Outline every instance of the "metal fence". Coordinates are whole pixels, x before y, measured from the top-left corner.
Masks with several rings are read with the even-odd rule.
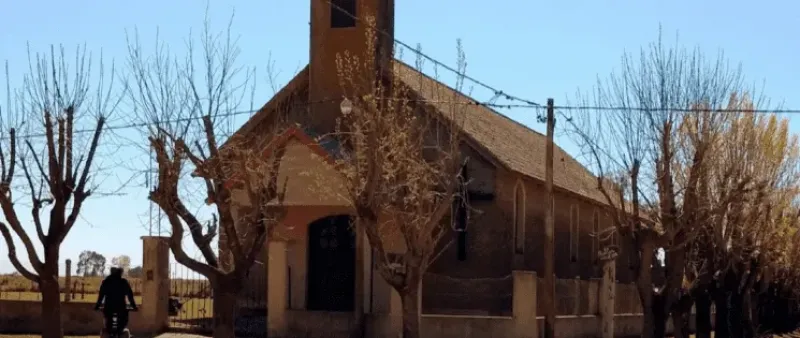
[[[66,286],[66,280],[62,277],[60,278],[62,301],[88,302],[96,302],[99,291],[99,287],[104,277],[102,276],[72,276],[69,289]],[[30,281],[21,276],[13,275],[0,275],[0,299],[9,300],[41,301],[41,294],[38,284]],[[130,283],[137,301],[141,303],[142,282],[137,278],[128,277],[129,284]]]
[[[213,308],[214,296],[210,282],[203,276],[179,264],[173,264],[170,270],[170,302],[169,306],[170,322],[170,328],[175,331],[195,333],[211,333],[213,326]],[[266,273],[261,265],[256,264],[251,271],[239,293],[236,312],[236,325],[237,335],[263,335],[266,331]]]
[[[213,296],[210,283],[205,277],[179,264],[173,264],[170,270],[170,300],[169,304],[170,328],[194,332],[210,332],[213,324]]]

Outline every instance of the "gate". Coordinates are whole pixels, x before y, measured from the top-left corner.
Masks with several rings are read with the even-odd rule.
[[[210,283],[207,278],[196,272],[180,264],[173,263],[170,272],[169,324],[172,330],[183,331],[195,333],[211,333],[213,321],[213,296]]]
[[[212,288],[208,279],[180,264],[174,263],[171,269],[170,283],[169,322],[171,331],[205,334],[210,334],[213,330],[213,295]],[[237,336],[263,336],[266,331],[266,273],[263,265],[255,263],[243,284],[238,297],[236,314],[236,326]]]

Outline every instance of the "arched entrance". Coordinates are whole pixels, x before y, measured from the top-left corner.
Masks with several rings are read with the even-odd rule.
[[[317,311],[354,311],[355,274],[355,235],[351,227],[351,217],[346,215],[337,215],[319,219],[309,224],[308,231],[307,309]]]

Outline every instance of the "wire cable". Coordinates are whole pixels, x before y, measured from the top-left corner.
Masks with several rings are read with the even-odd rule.
[[[714,109],[702,110],[687,108],[658,108],[636,107],[594,106],[553,106],[556,113],[568,119],[573,119],[562,111],[584,110],[596,112],[609,111],[654,112],[685,112],[690,113],[702,111],[725,113],[749,113],[772,114],[800,114],[800,109]],[[536,104],[498,104],[471,100],[467,101],[395,99],[408,103],[421,103],[488,107],[500,109],[509,109],[516,108],[543,110],[547,107]],[[202,120],[202,115],[168,120],[149,122],[143,122],[113,125],[104,127],[104,131],[147,127],[152,125],[189,122]],[[232,111],[215,115],[215,117],[232,117],[252,114],[257,112],[261,109],[253,110]],[[340,102],[338,100],[322,100],[295,104],[290,106],[308,106],[316,104],[327,104]],[[19,135],[16,137],[24,139],[45,137],[46,133],[37,133],[33,134]],[[73,134],[93,133],[96,129],[74,129]],[[3,135],[0,140],[7,140],[9,136]]]
[[[469,76],[426,54],[421,51],[394,37],[394,35],[368,24],[367,23],[366,27],[387,37],[392,39],[393,42],[409,50],[435,64],[447,70],[488,90],[493,92],[496,97],[503,97],[510,101],[522,102],[528,106],[533,106],[544,107],[544,105],[535,102],[531,100],[524,99],[520,97],[512,95],[487,84],[484,82]],[[331,2],[331,0],[325,0],[332,7],[358,22],[363,22],[361,18],[357,17],[341,7]]]
[[[717,109],[713,108],[707,109],[679,108],[649,107],[632,107],[610,106],[554,106],[553,109],[566,110],[577,110],[602,111],[621,111],[644,112],[709,112],[732,113],[756,113],[793,114],[800,113],[800,109],[731,109],[723,108]]]

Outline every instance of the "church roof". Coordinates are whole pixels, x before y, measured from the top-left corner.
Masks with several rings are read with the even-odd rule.
[[[509,169],[529,177],[544,181],[545,177],[545,158],[546,136],[535,131],[519,123],[484,105],[471,104],[455,111],[466,115],[462,121],[465,134],[488,152],[498,161]],[[396,76],[424,99],[441,111],[449,111],[452,101],[465,102],[474,100],[441,82],[426,75],[401,61],[395,60],[393,68]],[[581,164],[556,145],[554,149],[554,186],[567,190],[605,204],[606,200],[597,187],[597,178],[593,175]]]
[[[510,170],[541,181],[545,180],[545,157],[546,137],[484,105],[468,104],[455,113],[465,115],[462,125],[465,135],[485,153]],[[453,101],[476,102],[462,93],[426,75],[403,62],[395,59],[393,63],[393,70],[395,77],[407,86],[422,100],[440,112],[449,112]],[[597,178],[593,175],[581,164],[556,145],[554,149],[554,186],[580,195],[605,205],[607,203],[597,186]],[[267,117],[288,101],[298,101],[307,102],[308,78],[308,67],[304,67],[295,77],[255,114],[235,133],[247,134],[262,128],[258,127],[267,121]],[[313,135],[312,131],[304,130],[308,135]],[[331,144],[322,148],[332,147],[338,148]]]

